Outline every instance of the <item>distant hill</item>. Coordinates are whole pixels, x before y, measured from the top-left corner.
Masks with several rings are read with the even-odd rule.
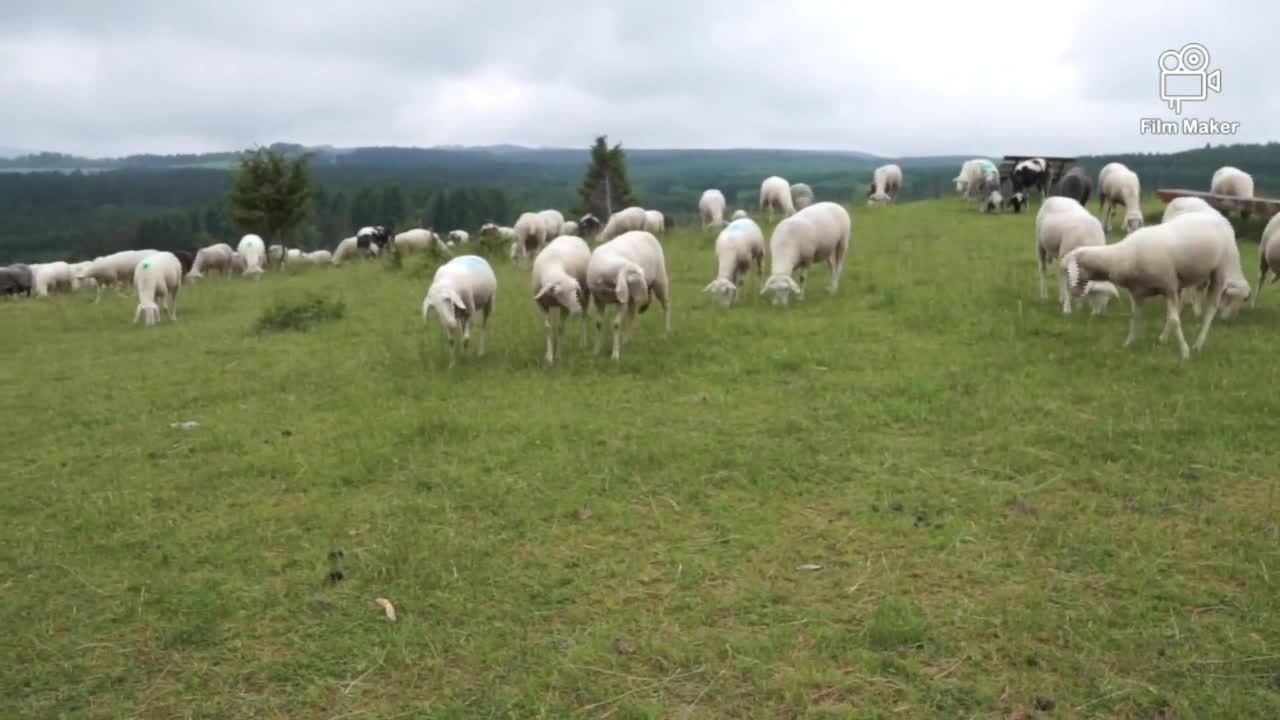
[[[0,159],[6,159],[19,157],[30,153],[30,151],[7,147],[0,146]]]

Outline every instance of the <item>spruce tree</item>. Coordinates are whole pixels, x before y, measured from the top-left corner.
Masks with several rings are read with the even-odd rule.
[[[620,143],[609,148],[606,135],[597,137],[591,151],[590,165],[578,190],[580,204],[573,211],[575,215],[593,214],[604,223],[612,213],[636,204],[627,175],[626,155]]]

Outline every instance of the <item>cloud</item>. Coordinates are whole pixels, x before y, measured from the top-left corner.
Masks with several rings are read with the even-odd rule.
[[[222,150],[278,141],[344,145],[528,144],[584,147],[599,132],[633,147],[759,147],[857,149],[891,155],[986,153],[1077,154],[1134,150],[1171,150],[1203,145],[1203,138],[1141,136],[1139,119],[1172,115],[1158,97],[1158,53],[1194,41],[1206,44],[1224,75],[1224,91],[1206,103],[1188,105],[1184,115],[1241,121],[1240,141],[1274,140],[1280,127],[1280,109],[1267,93],[1265,50],[1280,7],[1228,1],[1207,8],[1189,0],[1174,0],[1153,13],[1147,7],[1101,2],[1044,7],[1013,0],[989,0],[980,7],[958,4],[812,2],[792,6],[760,0],[684,3],[671,0],[606,0],[593,4],[499,0],[483,3],[329,0],[295,4],[234,1],[180,3],[134,0],[124,12],[117,3],[54,1],[0,7],[0,96],[7,100],[0,126],[5,145],[93,154]]]

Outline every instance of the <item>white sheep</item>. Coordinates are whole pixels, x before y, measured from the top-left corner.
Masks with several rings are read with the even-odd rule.
[[[975,201],[981,198],[990,196],[990,192],[1000,190],[999,170],[989,159],[977,158],[965,162],[962,166],[960,173],[955,179],[957,192],[965,196],[967,207],[973,207]]]
[[[332,252],[323,249],[310,252],[305,254],[306,261],[314,265],[330,264],[332,259]]]
[[[422,314],[424,322],[432,309],[436,311],[447,337],[450,351],[450,368],[456,363],[458,330],[461,330],[461,343],[464,352],[470,341],[471,323],[478,312],[482,317],[477,352],[478,356],[484,356],[487,334],[487,326],[496,301],[497,282],[495,274],[487,261],[475,255],[464,255],[452,259],[437,269],[422,305]]]
[[[997,189],[990,192],[983,205],[983,211],[987,213],[997,213],[1003,210],[1004,204],[1004,198],[1001,192]]]
[[[516,240],[517,236],[515,229],[511,227],[499,226],[493,223],[486,223],[480,228],[479,235],[487,238],[491,237],[510,242]]]
[[[1166,322],[1159,340],[1164,342],[1172,331],[1177,339],[1182,359],[1188,359],[1191,351],[1183,335],[1181,319],[1181,292],[1208,282],[1209,309],[1194,347],[1197,351],[1203,348],[1231,273],[1228,267],[1233,258],[1238,264],[1238,253],[1231,252],[1235,244],[1234,229],[1221,214],[1200,212],[1183,215],[1160,225],[1143,227],[1116,244],[1075,248],[1061,260],[1067,271],[1069,287],[1078,292],[1089,282],[1108,281],[1129,291],[1132,307],[1129,333],[1125,342],[1126,348],[1136,340],[1140,324],[1142,301],[1149,296],[1162,295],[1166,300]]]
[[[727,204],[725,197],[719,189],[709,189],[704,191],[699,201],[698,206],[699,215],[704,229],[719,227],[724,224],[724,216]]]
[[[295,248],[290,248],[286,250],[284,258],[284,264],[289,265],[309,264],[310,262],[307,258],[305,253],[301,249]]]
[[[265,270],[264,264],[266,247],[261,237],[255,234],[248,234],[241,239],[237,247],[237,253],[244,259],[245,267],[242,275],[251,276],[259,279]]]
[[[587,269],[592,253],[586,241],[576,236],[563,235],[550,242],[542,249],[534,260],[531,277],[532,298],[542,314],[546,340],[546,363],[554,364],[556,357],[563,354],[561,350],[564,330],[570,315],[583,316],[581,344],[585,348],[588,338],[586,313],[589,309],[590,295],[587,291]]]
[[[665,235],[665,216],[660,211],[652,210],[645,210],[645,221],[643,230],[659,237]]]
[[[464,230],[456,229],[448,233],[448,243],[450,247],[460,244],[464,244],[470,241],[470,234]]]
[[[867,206],[882,206],[894,204],[898,192],[903,182],[903,174],[901,168],[895,164],[888,164],[874,169],[872,185],[868,193]]]
[[[1262,234],[1259,251],[1260,271],[1257,293],[1253,297],[1251,303],[1255,307],[1268,281],[1268,274],[1272,275],[1272,282],[1280,272],[1280,213],[1271,217]]]
[[[580,237],[581,233],[579,223],[575,221],[565,221],[562,227],[561,235]]]
[[[1216,194],[1247,199],[1254,197],[1254,180],[1250,175],[1235,167],[1227,166],[1221,168],[1215,172],[1212,178],[1210,192]]]
[[[527,212],[520,215],[513,228],[516,234],[517,252],[516,261],[522,261],[539,250],[550,239],[547,235],[547,229],[543,219],[536,213]]]
[[[1125,228],[1129,233],[1141,228],[1144,222],[1140,204],[1140,181],[1138,175],[1119,163],[1111,163],[1105,167],[1100,175],[1099,195],[1106,229],[1110,231],[1113,227],[1113,216],[1119,204],[1123,204],[1125,208]]]
[[[777,176],[772,176],[765,179],[762,183],[759,196],[759,209],[767,212],[769,219],[773,218],[775,210],[780,212],[786,217],[793,215],[796,211],[791,195],[791,185],[784,179]]]
[[[348,260],[368,254],[369,250],[362,250],[359,246],[359,239],[355,235],[344,239],[338,244],[332,254],[330,261],[332,265],[341,265]]]
[[[123,251],[96,258],[91,263],[87,271],[76,277],[83,283],[89,278],[96,282],[97,287],[95,302],[100,302],[102,292],[104,288],[126,286],[132,283],[134,271],[137,265],[142,259],[157,251],[149,250]]]
[[[1179,216],[1192,212],[1200,212],[1208,210],[1215,210],[1209,203],[1198,197],[1179,197],[1170,201],[1166,208],[1162,218],[1162,222],[1167,222]]]
[[[275,265],[280,265],[286,256],[286,249],[283,245],[273,244],[268,247],[267,257],[270,264]]]
[[[191,270],[187,274],[188,279],[196,279],[203,278],[205,274],[216,271],[225,276],[232,271],[232,262],[235,251],[226,243],[218,243],[200,249],[196,254]]]
[[[148,256],[136,265],[134,273],[134,284],[137,290],[139,301],[134,318],[134,323],[143,318],[146,326],[153,326],[160,321],[160,307],[157,303],[157,297],[168,312],[172,321],[177,321],[176,310],[183,275],[181,263],[175,255],[169,252],[157,252]]]
[[[1036,247],[1039,266],[1039,295],[1041,300],[1048,300],[1047,271],[1051,264],[1059,261],[1059,300],[1064,315],[1072,314],[1072,297],[1065,268],[1060,262],[1061,258],[1076,248],[1106,244],[1106,238],[1100,221],[1074,199],[1065,197],[1049,197],[1044,200],[1035,222]],[[1111,282],[1099,281],[1090,284],[1083,294],[1089,300],[1095,316],[1102,313],[1110,299],[1118,296],[1118,291]]]
[[[542,245],[547,243],[563,234],[562,231],[565,220],[563,214],[556,210],[549,209],[538,212],[538,216],[542,223],[545,229]]]
[[[597,242],[602,243],[607,242],[627,232],[636,231],[644,231],[648,220],[647,212],[642,208],[633,206],[613,214],[598,235]]]
[[[1229,249],[1229,256],[1225,263],[1227,275],[1220,303],[1219,315],[1224,320],[1231,320],[1251,294],[1251,288],[1244,274],[1237,246],[1233,244]],[[1226,219],[1218,210],[1202,199],[1194,197],[1183,197],[1172,200],[1166,208],[1162,221],[1166,223],[1178,217],[1193,213],[1208,213],[1213,216]],[[1211,288],[1208,282],[1184,289],[1182,295],[1182,305],[1191,304],[1196,317],[1202,316],[1202,302]]]
[[[661,243],[650,233],[642,231],[629,231],[600,245],[592,252],[587,271],[587,285],[597,309],[597,334],[595,352],[601,352],[604,335],[603,326],[607,306],[617,304],[619,308],[613,323],[613,346],[611,358],[620,362],[622,345],[630,338],[637,314],[645,313],[654,297],[663,306],[665,318],[665,335],[671,334],[671,311],[670,284]]]
[[[447,255],[451,255],[447,247],[436,233],[430,230],[418,228],[397,234],[389,241],[389,246],[397,252],[405,253],[426,251],[434,246]]]
[[[77,263],[71,265],[72,279],[72,290],[92,289],[97,287],[97,282],[93,277],[89,276],[89,272],[92,266],[92,261],[86,261]]]
[[[771,274],[761,291],[761,295],[773,293],[773,305],[787,305],[791,294],[803,300],[808,267],[819,262],[826,261],[830,268],[829,293],[837,293],[840,278],[851,241],[852,221],[847,211],[835,202],[821,202],[799,212],[777,224],[770,239]],[[792,275],[798,272],[801,277],[798,284]]]
[[[813,204],[815,200],[814,192],[808,184],[802,183],[798,183],[790,185],[790,194],[793,208],[800,210]]]
[[[733,221],[744,219],[749,219],[749,213],[744,209],[738,209],[732,214],[731,219]]]
[[[51,263],[33,264],[29,265],[32,275],[32,284],[33,294],[38,297],[45,297],[51,292],[70,292],[74,286],[74,277],[70,264],[61,261]]]
[[[711,294],[725,307],[730,307],[736,299],[738,290],[754,262],[758,277],[763,278],[763,262],[765,254],[764,236],[760,227],[751,219],[741,219],[733,222],[720,232],[716,240],[715,249],[718,265],[717,276],[703,291]]]

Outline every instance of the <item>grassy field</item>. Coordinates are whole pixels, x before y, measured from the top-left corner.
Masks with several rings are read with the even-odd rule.
[[[809,298],[778,310],[755,298],[727,312],[699,292],[715,273],[709,239],[685,230],[665,240],[674,286],[674,336],[662,339],[660,312],[643,315],[620,366],[570,345],[562,367],[542,368],[542,331],[522,273],[503,263],[488,356],[450,370],[440,326],[418,316],[430,274],[412,263],[394,272],[377,263],[249,281],[209,281],[185,289],[178,322],[152,330],[130,325],[135,299],[68,297],[0,304],[0,381],[5,389],[0,506],[0,716],[28,718],[1091,718],[1248,718],[1280,716],[1280,578],[1274,381],[1280,293],[1213,331],[1205,352],[1182,364],[1174,347],[1155,344],[1163,315],[1152,306],[1140,344],[1125,351],[1128,300],[1114,303],[1105,318],[1065,317],[1037,299],[1031,215],[983,217],[949,201],[854,212],[854,246],[839,295],[825,294],[825,268],[811,274]],[[253,333],[265,306],[315,291],[346,302],[346,316],[301,333]],[[1242,245],[1246,274],[1256,278],[1256,241]],[[393,601],[400,621],[389,623],[374,599]]]

